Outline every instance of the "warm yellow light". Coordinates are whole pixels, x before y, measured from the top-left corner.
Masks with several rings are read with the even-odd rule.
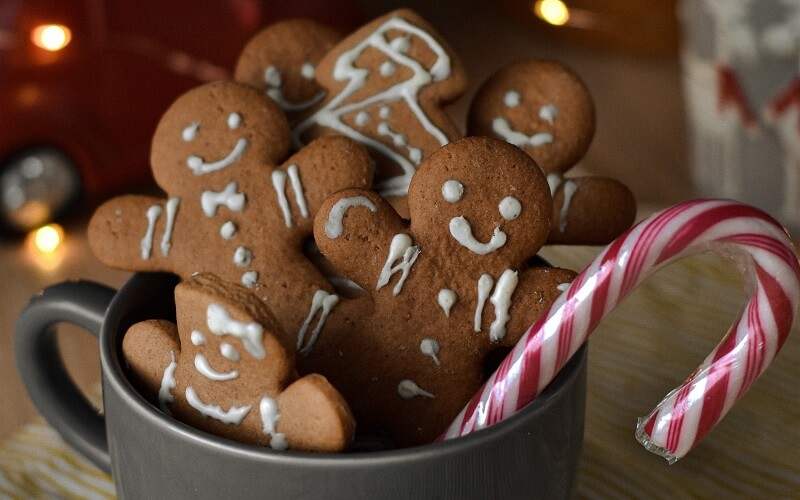
[[[547,23],[558,26],[562,26],[568,22],[570,15],[569,10],[565,3],[561,0],[537,0],[533,6],[533,10],[536,15]]]
[[[49,254],[55,252],[59,247],[63,239],[63,229],[58,224],[51,224],[42,227],[36,230],[34,240],[37,250],[42,253]]]
[[[49,51],[57,51],[62,49],[68,45],[71,40],[71,31],[66,26],[54,24],[39,25],[31,32],[31,39],[35,45]]]

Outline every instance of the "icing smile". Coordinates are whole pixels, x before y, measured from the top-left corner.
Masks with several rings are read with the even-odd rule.
[[[234,370],[227,372],[218,372],[211,367],[206,357],[200,353],[195,356],[195,367],[199,373],[210,380],[219,381],[226,381],[238,378],[238,371]]]
[[[240,160],[250,144],[246,138],[243,137],[238,139],[235,145],[228,155],[219,160],[209,163],[199,156],[195,155],[189,156],[187,160],[187,166],[197,175],[207,174],[227,167]]]
[[[553,143],[554,137],[552,133],[544,132],[540,132],[533,135],[527,135],[512,128],[508,121],[502,117],[496,117],[492,123],[493,131],[510,143],[521,148],[529,146],[537,147]]]
[[[451,218],[449,226],[452,237],[463,246],[480,255],[485,255],[498,249],[506,243],[507,235],[498,227],[496,227],[490,241],[486,243],[482,243],[474,237],[470,223],[462,216]]]

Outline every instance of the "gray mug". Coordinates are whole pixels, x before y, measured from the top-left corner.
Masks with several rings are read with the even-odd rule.
[[[66,282],[49,287],[32,299],[18,320],[15,335],[15,352],[21,376],[31,397],[43,415],[70,445],[106,472],[113,474],[119,496],[135,498],[382,498],[558,498],[571,496],[575,488],[583,438],[586,385],[587,346],[582,348],[539,398],[506,421],[459,439],[398,450],[336,454],[281,452],[245,445],[207,434],[166,416],[137,393],[126,376],[121,355],[122,338],[129,326],[140,320],[158,318],[174,320],[173,289],[178,280],[170,274],[134,274],[119,291],[87,281]],[[57,349],[53,325],[63,322],[79,325],[99,338],[104,408],[104,416],[99,416],[67,375]]]

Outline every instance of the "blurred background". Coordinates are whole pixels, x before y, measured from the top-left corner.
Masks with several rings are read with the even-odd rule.
[[[467,106],[480,84],[499,68],[522,58],[551,58],[570,66],[585,81],[595,101],[598,130],[586,156],[572,172],[614,177],[632,188],[643,214],[698,195],[735,197],[762,206],[791,229],[800,228],[800,82],[800,0],[760,0],[758,10],[747,0],[650,0],[646,2],[615,0],[380,1],[317,1],[189,0],[128,2],[121,0],[1,0],[0,5],[0,270],[3,286],[0,292],[0,395],[0,441],[37,416],[17,376],[12,350],[13,320],[32,295],[45,286],[66,279],[91,279],[118,287],[129,274],[104,268],[88,251],[85,234],[87,220],[98,203],[121,192],[156,192],[149,170],[149,142],[160,115],[180,93],[203,82],[230,77],[243,44],[264,25],[286,17],[309,16],[346,34],[373,17],[401,6],[413,8],[438,29],[464,63],[471,82],[465,95],[449,110],[456,123],[464,128]],[[66,328],[58,333],[68,368],[87,391],[97,393],[98,372],[94,339]],[[692,492],[691,486],[680,486],[671,492]],[[582,250],[588,259],[596,250]],[[610,491],[625,493],[624,485]]]

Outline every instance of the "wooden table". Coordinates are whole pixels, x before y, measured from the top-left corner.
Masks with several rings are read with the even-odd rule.
[[[673,467],[643,449],[634,438],[635,419],[648,413],[672,387],[677,386],[716,344],[743,302],[742,283],[732,267],[715,258],[697,257],[668,268],[642,286],[601,325],[591,341],[585,442],[578,493],[579,497],[706,497],[721,496],[800,497],[800,386],[798,379],[800,360],[800,334],[795,331],[774,363],[730,414],[697,448]],[[686,162],[679,65],[675,59],[646,59],[578,48],[541,37],[490,12],[484,4],[443,2],[434,6],[412,1],[410,5],[438,26],[464,60],[473,80],[469,94],[495,69],[522,56],[554,58],[566,62],[582,75],[596,98],[599,132],[580,170],[619,178],[632,188],[646,211],[693,196]],[[88,251],[84,233],[87,211],[67,227],[67,238],[60,263],[42,262],[24,244],[14,240],[0,241],[0,265],[3,287],[0,291],[0,378],[0,441],[10,442],[28,434],[20,427],[35,418],[36,412],[24,393],[12,354],[13,320],[30,297],[45,285],[72,278],[94,279],[118,287],[129,274],[103,268]],[[98,376],[95,341],[71,329],[62,343],[67,364],[83,387],[96,387]],[[599,251],[590,247],[553,247],[542,252],[552,263],[580,269]],[[14,459],[0,445],[0,466]],[[452,111],[463,124],[464,103]],[[370,7],[377,12],[387,6],[379,3]]]

